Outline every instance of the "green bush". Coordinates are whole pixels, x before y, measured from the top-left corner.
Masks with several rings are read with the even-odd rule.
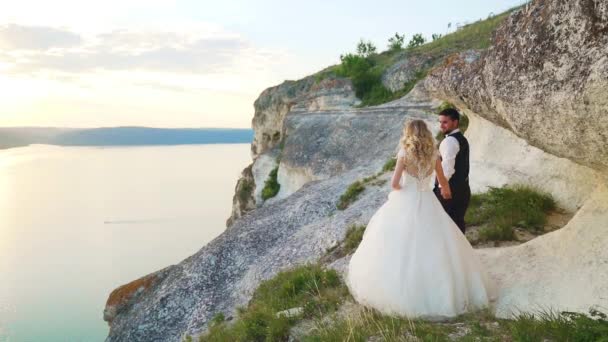
[[[377,50],[374,44],[370,41],[366,41],[362,39],[361,39],[357,45],[357,54],[363,57],[368,57],[376,53]]]
[[[389,38],[389,45],[388,47],[390,51],[397,51],[402,49],[404,43],[405,35],[399,35],[397,32],[393,37]]]
[[[382,75],[387,65],[379,64],[373,58],[349,53],[340,57],[341,63],[335,70],[336,75],[350,78],[355,90],[355,94],[361,101],[360,107],[382,104],[401,97],[407,94],[419,80],[426,76],[426,71],[419,72],[414,80],[405,83],[403,88],[393,93],[382,84]]]
[[[414,48],[423,45],[426,41],[426,39],[419,33],[415,34],[414,35],[408,44],[408,48]]]
[[[374,69],[374,63],[368,58],[358,55],[348,53],[348,54],[340,56],[341,62],[340,66],[336,70],[336,75],[344,77],[349,77],[351,80],[355,89],[355,93],[357,97],[363,100],[367,94],[371,92],[374,87],[377,86],[381,79],[381,73],[379,69]]]
[[[280,185],[277,180],[278,169],[277,165],[270,173],[268,178],[265,182],[265,185],[262,191],[261,197],[265,200],[266,200],[273,197],[278,193],[280,189]]]
[[[424,68],[427,70],[443,60],[447,56],[453,53],[473,49],[484,49],[490,46],[492,33],[495,29],[516,7],[502,14],[467,25],[455,32],[442,36],[437,34],[433,35],[433,41],[428,43],[421,34],[414,35],[407,49],[401,49],[405,37],[397,34],[389,39],[389,47],[387,51],[377,53],[374,45],[361,39],[358,45],[356,54],[340,55],[341,64],[327,68],[315,75],[315,82],[320,81],[332,73],[338,76],[350,78],[353,82],[357,96],[361,101],[360,107],[380,104],[400,98],[408,93],[418,80],[398,91],[392,92],[384,87],[381,82],[381,77],[385,70],[403,57],[404,52],[408,57],[421,57],[429,60]]]

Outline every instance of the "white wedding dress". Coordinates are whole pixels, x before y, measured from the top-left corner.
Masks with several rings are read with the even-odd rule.
[[[442,319],[485,307],[489,304],[489,281],[471,245],[442,207],[431,188],[434,172],[426,169],[419,178],[412,176],[408,168],[401,177],[401,189],[390,191],[387,200],[370,219],[359,246],[352,256],[348,268],[346,282],[352,295],[359,303],[376,309],[385,314],[396,314],[411,318]],[[404,156],[405,152],[402,147],[397,156]]]

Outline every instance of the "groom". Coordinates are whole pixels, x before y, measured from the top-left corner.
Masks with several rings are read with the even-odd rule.
[[[437,180],[435,182],[434,192],[445,210],[464,234],[465,230],[464,216],[469,204],[471,193],[469,185],[469,146],[467,140],[459,129],[460,114],[456,109],[448,108],[439,113],[440,131],[445,134],[445,138],[441,143],[439,147],[442,162],[442,167],[445,175],[448,180],[452,194],[452,199],[444,199],[441,194],[440,186]]]

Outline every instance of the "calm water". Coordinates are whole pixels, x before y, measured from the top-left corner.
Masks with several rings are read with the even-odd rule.
[[[116,287],[168,265],[177,263],[195,252],[224,230],[226,220],[230,213],[234,186],[242,168],[250,163],[249,144],[195,145],[136,147],[63,147],[47,145],[37,145],[0,151],[0,341],[103,341],[109,331],[102,313],[108,294]]]

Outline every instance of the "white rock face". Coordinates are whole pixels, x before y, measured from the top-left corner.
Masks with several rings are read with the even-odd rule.
[[[356,97],[354,87],[349,79],[331,77],[320,81],[311,86],[309,91],[293,106],[292,110],[302,111],[302,110],[311,112],[325,110],[336,110],[347,109],[362,102]]]
[[[252,159],[278,145],[284,138],[283,121],[288,112],[293,109],[309,111],[346,109],[361,102],[355,95],[353,86],[349,79],[330,77],[317,82],[314,76],[309,76],[297,81],[286,81],[277,86],[269,88],[263,91],[254,103],[255,114],[252,120],[252,127],[254,131],[254,140],[252,144]]]
[[[608,189],[605,182],[599,184],[567,226],[559,230],[536,238],[522,245],[502,248],[478,249],[482,262],[498,285],[499,293],[495,305],[497,317],[508,318],[521,311],[534,312],[543,309],[567,310],[587,313],[590,307],[608,308],[608,238]]]
[[[555,155],[564,157],[595,169],[606,169],[608,165],[608,116],[605,111],[608,106],[608,24],[608,2],[604,0],[533,0],[512,14],[495,30],[493,45],[476,56],[469,52],[447,58],[441,67],[433,69],[425,81],[426,87],[436,96],[452,102],[461,108],[466,107],[498,125],[505,127],[535,146]]]
[[[280,185],[279,193],[275,196],[277,199],[281,199],[287,197],[299,189],[304,185],[309,182],[318,179],[322,179],[321,177],[317,177],[313,174],[306,168],[293,168],[289,166],[284,163],[281,163],[278,172],[277,179]]]
[[[608,306],[608,207],[608,182],[599,172],[566,159],[554,156],[530,145],[510,131],[496,125],[472,113],[467,112],[471,122],[466,134],[470,144],[471,184],[473,192],[485,191],[488,186],[501,186],[509,184],[528,184],[553,195],[559,206],[577,212],[572,220],[562,229],[543,235],[521,245],[501,248],[486,248],[476,250],[497,287],[497,297],[494,305],[496,316],[509,319],[520,311],[535,312],[542,309],[567,310],[585,312],[594,305]]]
[[[470,112],[465,112],[470,120],[469,128],[466,132],[466,136],[470,143],[470,176],[472,193],[487,191],[488,186],[501,187],[508,184],[523,184],[535,187],[545,192],[552,194],[559,206],[573,212],[577,210],[583,205],[595,188],[600,180],[598,172],[575,163],[565,158],[556,157],[530,145],[510,131],[498,126],[483,118]]]
[[[252,170],[253,175],[256,186],[254,193],[254,196],[257,207],[258,206],[262,205],[264,201],[261,196],[262,191],[264,187],[265,181],[267,180],[270,172],[277,166],[276,157],[268,154],[261,154],[255,161],[253,165]]]

